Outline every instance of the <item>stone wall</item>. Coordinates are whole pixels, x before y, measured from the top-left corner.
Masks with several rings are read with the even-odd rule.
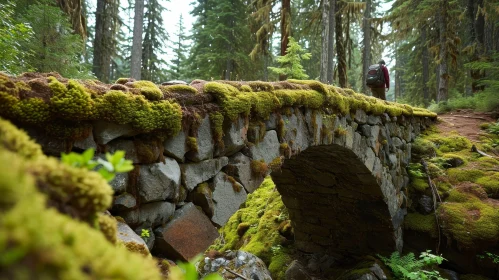
[[[435,119],[436,115],[423,109],[384,101],[316,81],[252,82],[221,81],[217,82],[194,81],[189,85],[156,85],[150,82],[123,78],[110,85],[90,80],[69,80],[52,73],[26,73],[15,78],[0,73],[0,115],[24,129],[41,145],[46,154],[58,156],[63,152],[97,149],[96,156],[103,157],[108,152],[123,150],[135,166],[134,171],[117,176],[111,183],[115,193],[111,214],[122,217],[138,234],[143,228],[155,233],[147,244],[156,254],[175,259],[189,259],[206,249],[218,235],[217,231],[261,183],[264,177],[271,174],[291,215],[298,248],[308,252],[324,251],[345,254],[357,254],[389,248],[402,248],[401,226],[405,212],[404,190],[408,180],[405,168],[409,161],[411,141]]]
[[[142,228],[154,233],[148,246],[157,254],[176,259],[189,259],[207,248],[218,235],[216,227],[223,226],[245,200],[247,195],[258,187],[266,175],[270,173],[290,212],[298,248],[308,252],[324,251],[349,254],[358,254],[373,251],[400,249],[402,245],[401,226],[405,212],[405,188],[408,182],[406,167],[410,158],[411,142],[433,119],[422,117],[410,117],[369,116],[360,109],[351,115],[329,115],[321,111],[304,108],[289,108],[284,112],[272,113],[267,121],[250,122],[248,116],[224,123],[223,145],[215,142],[209,116],[203,117],[195,131],[197,146],[193,147],[185,131],[161,142],[152,135],[135,135],[129,126],[100,121],[93,122],[91,136],[73,144],[73,150],[97,149],[100,153],[126,150],[126,158],[133,161],[135,169],[127,174],[120,174],[110,183],[116,193],[111,213],[121,217],[140,234]],[[44,137],[40,131],[29,129],[29,134],[42,144],[46,153],[58,155],[66,149],[66,141]]]

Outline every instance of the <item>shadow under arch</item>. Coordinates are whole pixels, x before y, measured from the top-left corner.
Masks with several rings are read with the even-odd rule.
[[[381,186],[386,177],[376,178],[357,155],[351,150],[335,144],[310,147],[288,159],[284,160],[281,171],[272,172],[271,176],[280,194],[285,205],[289,210],[291,222],[295,232],[295,244],[299,250],[310,253],[320,252],[337,255],[350,256],[370,254],[375,252],[385,254],[401,249],[402,243],[400,223],[394,225],[387,201]]]

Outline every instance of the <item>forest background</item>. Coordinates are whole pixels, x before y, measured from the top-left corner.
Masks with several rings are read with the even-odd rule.
[[[216,80],[257,80],[270,81],[289,78],[316,79],[324,83],[333,84],[370,95],[370,90],[364,84],[367,68],[383,57],[389,64],[391,75],[391,86],[387,98],[394,101],[432,108],[436,111],[457,108],[489,110],[499,107],[499,0],[367,0],[363,1],[323,0],[200,0],[190,3],[189,18],[193,19],[193,26],[187,26],[177,6],[165,0],[0,0],[0,71],[17,74],[27,71],[49,72],[54,71],[68,78],[95,78],[107,84],[121,77],[150,80],[156,83],[177,79],[188,81],[195,79]],[[297,66],[299,74],[270,70],[292,68]],[[174,29],[165,28],[165,21],[177,21]],[[175,16],[164,16],[167,9]]]

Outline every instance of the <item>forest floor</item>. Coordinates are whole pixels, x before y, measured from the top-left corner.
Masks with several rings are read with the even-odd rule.
[[[497,121],[492,113],[487,113],[475,112],[472,110],[458,110],[456,111],[450,112],[443,114],[439,114],[438,117],[439,122],[437,123],[437,127],[440,132],[444,135],[446,135],[453,131],[457,132],[460,135],[468,138],[473,142],[479,142],[479,136],[484,132],[480,128],[481,123],[488,123]]]

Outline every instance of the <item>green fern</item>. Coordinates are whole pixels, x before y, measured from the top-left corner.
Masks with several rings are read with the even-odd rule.
[[[395,252],[388,258],[378,255],[378,256],[393,272],[395,279],[426,279],[445,280],[440,275],[438,271],[430,270],[436,264],[441,264],[444,259],[443,257],[431,254],[429,249],[427,251],[420,254],[419,258],[416,258],[412,252],[402,257],[399,252]]]

